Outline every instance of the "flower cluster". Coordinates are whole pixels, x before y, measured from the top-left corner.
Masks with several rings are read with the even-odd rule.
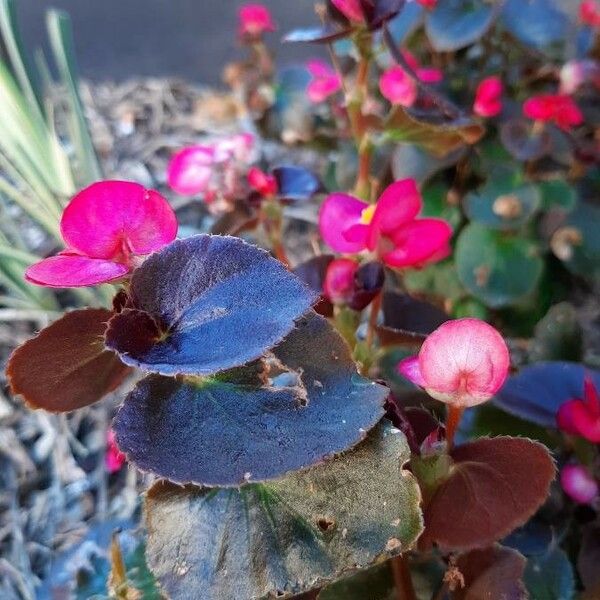
[[[218,199],[231,200],[239,195],[242,175],[248,165],[254,161],[256,150],[255,137],[251,134],[244,133],[218,139],[211,143],[186,147],[174,154],[169,163],[167,171],[167,180],[170,187],[179,194],[186,196],[202,196],[205,202],[211,203]]]

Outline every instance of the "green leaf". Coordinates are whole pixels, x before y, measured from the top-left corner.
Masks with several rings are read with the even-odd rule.
[[[600,279],[600,236],[598,232],[600,225],[600,207],[588,202],[580,202],[576,208],[568,216],[563,226],[554,234],[551,244],[554,251],[570,271],[578,275],[592,279]],[[560,243],[561,233],[566,235],[565,244]]]
[[[426,17],[426,30],[428,38],[435,50],[442,52],[450,52],[458,50],[475,42],[481,38],[493,24],[498,10],[481,0],[439,0],[436,7]]]
[[[541,194],[542,210],[546,211],[555,208],[566,212],[570,211],[575,207],[577,200],[576,193],[574,187],[564,180],[554,180],[542,181],[536,184]]]
[[[68,92],[67,98],[70,106],[70,132],[74,143],[78,161],[77,170],[78,179],[82,184],[88,184],[103,177],[98,159],[92,143],[79,94],[77,68],[75,58],[74,44],[70,18],[65,12],[53,9],[47,13],[47,27],[51,48],[61,76],[62,82]]]
[[[525,571],[524,580],[531,598],[537,600],[572,600],[575,592],[575,582],[573,569],[569,559],[565,552],[559,548],[554,548],[542,556],[535,556],[529,557]]]
[[[518,229],[528,222],[538,210],[541,203],[540,192],[536,186],[529,184],[514,186],[511,181],[492,180],[478,191],[469,193],[465,198],[465,210],[468,217],[472,220],[494,229],[503,230]]]
[[[386,124],[386,137],[392,141],[413,143],[427,151],[434,157],[440,159],[446,157],[451,153],[458,150],[468,144],[474,144],[479,141],[485,132],[484,126],[467,116],[458,113],[455,117],[449,117],[437,110],[431,111],[422,110],[418,111],[406,109],[400,106],[396,106]]]
[[[368,598],[370,600],[393,600],[397,599],[395,584],[390,564],[387,560],[386,562],[361,571],[349,577],[343,578],[327,586],[321,590],[317,597],[317,600],[364,600]]]
[[[447,185],[439,183],[426,186],[422,191],[423,205],[422,216],[444,219],[456,230],[459,226],[462,220],[462,216],[459,206],[448,201],[448,194],[449,190]]]
[[[574,307],[568,302],[562,302],[550,308],[547,314],[536,324],[534,337],[530,351],[530,362],[561,360],[577,362],[581,360],[583,352],[583,331],[578,319],[577,313]]]
[[[286,597],[321,586],[359,568],[365,568],[384,556],[395,555],[410,548],[421,532],[420,495],[414,478],[402,468],[410,454],[404,435],[389,425],[381,424],[362,444],[332,461],[267,484],[245,486],[239,489],[210,490],[159,483],[151,488],[146,497],[146,518],[148,529],[147,558],[150,567],[172,600],[188,600],[192,589],[197,598],[205,600],[226,600],[246,598]]]
[[[542,275],[543,265],[537,245],[529,239],[492,230],[477,223],[472,223],[463,229],[457,241],[455,257],[459,278],[465,287],[476,297],[492,308],[498,308],[515,304],[523,299],[535,289]]]

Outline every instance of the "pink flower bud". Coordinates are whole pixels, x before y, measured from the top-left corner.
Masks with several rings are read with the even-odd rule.
[[[323,286],[323,291],[326,298],[335,304],[346,304],[351,301],[354,292],[355,286],[354,278],[359,264],[354,260],[343,258],[332,260],[328,266]]]
[[[126,455],[120,451],[116,443],[114,431],[111,428],[107,433],[107,448],[105,456],[105,464],[107,471],[111,474],[118,472],[126,462]]]
[[[277,181],[273,175],[268,174],[257,168],[254,167],[249,170],[247,177],[250,187],[259,193],[262,197],[270,197],[276,195],[278,192],[278,186]]]
[[[487,118],[497,116],[502,110],[502,104],[501,99],[503,92],[503,83],[499,77],[489,77],[480,82],[476,91],[476,96],[473,108],[475,114]]]
[[[239,31],[241,36],[246,35],[252,37],[260,37],[264,32],[271,31],[275,31],[276,27],[269,11],[263,4],[246,4],[241,7],[239,11]]]
[[[598,483],[584,466],[575,464],[563,466],[560,475],[560,483],[565,493],[574,501],[580,504],[588,504],[594,501],[599,495],[599,487]]]
[[[356,23],[364,23],[365,19],[360,0],[331,0],[333,5],[348,19]]]
[[[506,379],[510,364],[509,352],[505,342],[496,329],[483,321],[472,318],[465,318],[446,322],[427,337],[418,355],[402,360],[398,366],[399,373],[417,385],[424,388],[430,396],[446,403],[461,407],[469,407],[488,401],[500,388]]]

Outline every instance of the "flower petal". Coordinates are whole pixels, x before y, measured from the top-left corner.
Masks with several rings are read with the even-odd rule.
[[[472,318],[466,318],[446,322],[426,338],[419,354],[419,364],[427,392],[435,398],[444,402],[466,407],[476,405],[489,399],[499,390],[506,378],[510,364],[510,358],[507,346],[499,332],[484,321]]]
[[[582,504],[588,504],[597,498],[600,492],[598,483],[589,471],[584,466],[572,464],[573,465],[565,465],[561,471],[560,476],[560,480],[561,486],[567,495],[576,502]]]
[[[413,105],[417,98],[418,92],[416,84],[412,77],[399,66],[394,66],[384,72],[381,77],[379,83],[381,92],[384,97],[393,104],[409,107]]]
[[[422,375],[419,364],[419,358],[416,354],[415,356],[408,357],[399,362],[397,366],[397,371],[403,376],[414,384],[420,387],[425,387],[426,383]]]
[[[403,226],[395,231],[392,238],[395,248],[383,256],[384,263],[394,268],[420,267],[434,259],[440,260],[448,255],[448,243],[452,235],[452,229],[448,223],[440,219],[426,218],[415,220]]]
[[[422,207],[421,197],[413,178],[394,182],[386,188],[378,200],[371,224],[371,232],[368,244],[369,250],[374,250],[377,244],[377,240],[380,233],[388,235],[396,231],[399,227],[412,221],[419,213]]]
[[[334,193],[327,197],[321,207],[319,215],[319,227],[322,238],[326,244],[336,251],[342,253],[356,253],[364,250],[364,244],[346,240],[344,233],[354,225],[359,224],[362,212],[368,204],[349,195],[341,193]]]
[[[155,191],[146,189],[137,183],[118,181],[104,181],[90,185],[75,196],[64,210],[61,222],[61,231],[68,248],[93,258],[118,259],[124,251],[142,255],[155,251],[172,241],[177,234],[177,222],[174,212],[166,200]]]
[[[211,179],[213,164],[215,160],[215,150],[211,147],[198,145],[185,148],[176,153],[171,159],[167,168],[167,180],[170,187],[177,193],[186,196],[192,196],[203,193],[206,189]]]
[[[64,288],[90,286],[116,280],[126,275],[129,270],[126,265],[102,259],[91,258],[73,254],[61,254],[43,260],[29,267],[25,273],[26,280],[33,284],[48,287]]]

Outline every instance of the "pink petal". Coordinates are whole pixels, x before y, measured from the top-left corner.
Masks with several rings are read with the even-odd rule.
[[[91,286],[119,279],[126,275],[130,271],[126,265],[102,259],[90,258],[84,256],[69,254],[61,254],[43,260],[29,267],[25,273],[25,279],[31,283],[46,287],[66,288],[73,287]]]
[[[419,359],[418,354],[404,359],[398,363],[396,368],[399,373],[414,384],[420,387],[425,387],[426,383],[422,375],[419,364]]]
[[[338,92],[341,88],[341,84],[338,76],[324,78],[314,79],[307,85],[307,94],[310,101],[314,103],[318,103],[322,102],[332,95]]]
[[[405,72],[400,66],[394,66],[384,72],[380,78],[379,84],[382,95],[393,104],[409,107],[413,105],[417,98],[418,92],[417,87],[412,77]]]
[[[559,407],[556,417],[558,428],[563,432],[572,435],[579,435],[579,431],[575,425],[573,418],[573,406],[581,401],[577,399],[573,399],[565,402]]]
[[[503,93],[503,85],[502,80],[498,77],[489,77],[480,82],[476,91],[476,97],[474,103],[474,112],[478,115],[484,117],[493,117],[500,113],[502,109],[502,104],[500,100]]]
[[[587,469],[581,465],[565,465],[561,471],[560,480],[561,485],[566,494],[574,501],[581,504],[586,504],[590,503],[596,499],[600,492],[598,483]]]
[[[266,6],[259,4],[246,4],[241,7],[239,11],[240,33],[255,36],[260,35],[266,31],[275,31],[276,27],[273,21],[270,13]]]
[[[268,197],[276,195],[278,192],[278,185],[274,176],[266,173],[256,167],[252,167],[248,172],[247,177],[250,187],[264,197]]]
[[[333,68],[326,62],[320,59],[313,59],[306,62],[306,67],[310,74],[315,78],[328,78],[337,74]]]
[[[146,189],[137,183],[118,181],[104,181],[90,185],[75,196],[64,210],[61,222],[61,232],[64,240],[69,248],[93,258],[119,259],[125,251],[140,255],[144,255],[157,250],[175,239],[177,231],[177,222],[175,214],[166,200],[155,191]]]
[[[415,181],[411,179],[395,181],[386,188],[378,200],[371,224],[370,236],[368,242],[369,250],[375,250],[380,234],[389,235],[405,224],[413,220],[420,213],[422,206],[422,200]]]
[[[590,376],[586,375],[584,379],[584,399],[590,413],[594,414],[600,418],[600,396],[594,382]]]
[[[331,0],[333,5],[348,19],[357,23],[364,23],[365,19],[360,0]]]
[[[595,0],[582,0],[579,10],[579,15],[581,22],[592,27],[600,28],[600,7]]]
[[[359,264],[355,261],[350,259],[343,258],[333,260],[328,266],[323,286],[324,295],[332,302],[338,304],[343,304],[348,302],[352,297],[355,285],[354,277]]]
[[[444,402],[466,407],[482,403],[492,397],[502,386],[507,376],[510,363],[508,348],[498,331],[483,321],[472,318],[465,318],[444,323],[426,339],[419,353],[419,364],[427,392],[433,397]]]
[[[437,1],[439,0],[417,0],[418,3],[428,10],[433,10],[437,5]]]
[[[416,70],[416,74],[422,82],[430,84],[440,83],[443,79],[443,72],[439,69],[429,67],[427,68],[420,68]]]
[[[448,255],[448,243],[452,235],[452,229],[448,223],[440,219],[427,218],[414,220],[398,229],[393,233],[392,238],[395,248],[383,256],[384,263],[395,268],[420,267],[431,262],[434,257],[440,260]]]
[[[589,441],[596,444],[600,442],[600,417],[589,409],[585,402],[578,400],[574,400],[570,406],[570,416],[572,425],[579,435]]]
[[[207,188],[212,175],[214,160],[214,149],[206,146],[192,146],[183,149],[175,154],[170,161],[167,170],[167,180],[170,187],[177,193],[186,196],[192,196],[203,193]]]
[[[359,223],[363,209],[368,208],[368,204],[349,195],[341,193],[334,193],[327,197],[321,207],[319,215],[319,227],[321,236],[325,243],[337,252],[350,254],[359,252],[364,249],[364,245],[346,240],[344,234],[350,227]]]
[[[361,223],[350,226],[346,231],[345,229],[342,234],[345,240],[352,243],[359,244],[363,249],[367,244],[370,230],[369,226]]]

